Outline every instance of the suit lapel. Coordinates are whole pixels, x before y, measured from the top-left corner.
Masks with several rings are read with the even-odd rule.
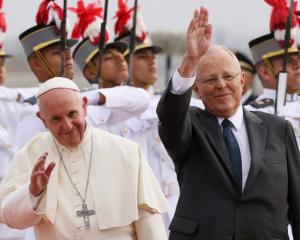
[[[251,156],[251,165],[244,190],[244,193],[249,188],[258,173],[259,170],[262,163],[265,149],[266,141],[267,130],[265,128],[262,124],[262,119],[261,119],[253,113],[244,110],[244,116],[247,130],[250,148]]]
[[[212,116],[211,114],[206,111],[205,111],[201,120],[204,127],[205,132],[208,138],[210,143],[218,154],[220,159],[221,159],[233,179],[231,164],[227,150],[219,124],[216,117]]]

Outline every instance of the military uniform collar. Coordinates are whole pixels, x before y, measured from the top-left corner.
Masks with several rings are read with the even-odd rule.
[[[277,90],[273,89],[264,88],[263,90],[263,94],[262,94],[257,98],[259,99],[263,99],[267,98],[271,99],[275,101],[276,95],[276,91]],[[297,94],[293,94],[287,93],[286,96],[286,101],[293,102],[293,101],[297,101],[298,97]]]
[[[148,87],[147,92],[148,92],[150,96],[154,96],[155,95],[155,91],[153,85],[152,85]]]

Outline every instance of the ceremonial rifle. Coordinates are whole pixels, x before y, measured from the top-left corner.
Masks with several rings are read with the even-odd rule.
[[[291,23],[293,15],[294,0],[290,1],[289,13],[287,17],[284,42],[284,58],[283,67],[282,71],[279,72],[277,80],[276,98],[275,101],[275,115],[278,115],[281,109],[282,109],[285,104],[286,98],[287,78],[287,66],[289,53],[288,52],[291,34]]]
[[[105,0],[104,12],[103,21],[102,20],[99,36],[99,43],[98,47],[99,51],[98,56],[99,60],[96,77],[93,82],[92,84],[98,84],[100,89],[102,86],[102,80],[100,76],[101,74],[102,63],[105,47],[104,49],[105,41],[105,37],[107,21],[108,5],[108,0]]]
[[[61,36],[61,74],[60,74],[63,78],[65,75],[65,59],[66,41],[66,27],[67,9],[67,0],[64,0],[63,9],[63,17],[62,19],[60,32]]]
[[[130,32],[129,52],[129,79],[127,83],[128,86],[132,85],[133,69],[133,54],[135,46],[136,31],[137,19],[138,1],[139,0],[135,0],[134,5],[133,19],[133,23],[132,28]]]

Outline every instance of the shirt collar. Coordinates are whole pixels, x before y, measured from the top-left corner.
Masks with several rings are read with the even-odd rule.
[[[236,130],[239,130],[242,125],[244,120],[243,115],[243,109],[241,105],[239,105],[239,106],[234,114],[228,118],[226,119],[230,120],[230,121],[234,126]],[[221,117],[218,117],[217,119],[219,123],[219,125],[221,125],[223,120],[225,119]]]

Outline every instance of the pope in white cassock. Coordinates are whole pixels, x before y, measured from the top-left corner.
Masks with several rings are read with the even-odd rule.
[[[70,80],[63,78],[54,78],[49,80],[41,86],[37,95],[39,108],[38,115],[50,132],[40,133],[16,154],[12,161],[11,165],[0,186],[0,221],[13,228],[21,229],[33,226],[35,232],[36,240],[71,240],[75,239],[100,240],[163,240],[167,238],[160,213],[166,212],[168,208],[166,201],[147,163],[142,154],[138,144],[87,125],[85,120],[86,112],[86,98],[80,96],[78,87]]]

